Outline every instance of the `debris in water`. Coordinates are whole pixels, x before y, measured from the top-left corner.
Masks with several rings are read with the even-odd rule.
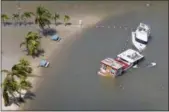
[[[164,88],[163,84],[160,85],[161,89],[165,89]]]
[[[146,6],[149,7],[150,5],[151,4],[147,3]]]
[[[79,20],[79,25],[81,28],[82,24],[82,20]]]
[[[133,66],[133,68],[138,68],[138,65],[134,65],[136,66]]]
[[[122,85],[118,86],[122,89],[124,89],[124,87]]]
[[[115,26],[114,27],[115,29]]]
[[[152,67],[156,66],[156,63],[155,62],[151,62],[147,67]]]

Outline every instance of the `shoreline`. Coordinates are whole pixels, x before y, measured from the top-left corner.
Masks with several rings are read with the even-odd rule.
[[[56,40],[56,42],[51,40],[50,37],[43,37],[41,40],[42,47],[43,47],[45,51],[44,56],[45,59],[49,60],[50,64],[49,68],[51,66],[52,62],[51,63],[52,58],[51,58],[54,53],[56,57],[59,52],[60,52],[62,48],[65,44],[69,44],[69,45],[73,43],[77,39],[76,34],[80,34],[89,27],[93,26],[98,23],[101,19],[101,18],[94,17],[88,16],[89,17],[82,19],[92,23],[90,24],[85,24],[81,27],[78,26],[80,25],[72,25],[68,26],[60,25],[61,26],[50,25],[50,27],[56,29],[58,32],[61,39],[58,43]],[[28,78],[28,80],[32,83],[33,87],[31,90],[32,92],[36,91],[36,90],[40,85],[41,81],[39,80],[43,80],[43,78],[41,79],[37,78],[39,77],[43,77],[43,73],[41,73],[43,69],[49,69],[47,68],[37,68],[38,65],[40,60],[41,56],[34,58],[34,59],[30,56],[22,56],[24,57],[28,60],[29,60],[33,69],[33,74],[34,74],[38,76]],[[27,103],[23,103],[25,104],[21,104],[19,108],[17,105],[13,104],[10,106],[6,107],[2,106],[2,110],[13,110],[17,111],[18,110],[22,110]],[[51,44],[47,46],[42,45],[45,43]],[[77,20],[79,19],[75,18],[73,19]],[[89,20],[94,20],[92,22]],[[68,31],[63,31],[66,29]],[[68,45],[65,46],[68,47]],[[29,102],[28,100],[27,102]],[[70,21],[71,23],[71,20]],[[78,21],[77,22],[78,24]],[[68,33],[65,33],[66,32]],[[3,105],[3,102],[2,103]]]

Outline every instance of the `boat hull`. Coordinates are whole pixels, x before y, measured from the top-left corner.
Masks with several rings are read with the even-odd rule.
[[[146,45],[140,43],[136,41],[135,36],[135,32],[132,32],[132,42],[134,47],[141,52],[142,51],[146,48]]]

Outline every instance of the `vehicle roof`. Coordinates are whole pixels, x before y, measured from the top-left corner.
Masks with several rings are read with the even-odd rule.
[[[107,58],[101,61],[101,63],[102,63],[116,69],[119,69],[123,67],[123,65],[114,59],[110,58]]]
[[[117,57],[121,58],[129,62],[129,63],[133,63],[139,60],[145,56],[142,55],[138,52],[132,49],[129,49],[125,51],[118,55]]]

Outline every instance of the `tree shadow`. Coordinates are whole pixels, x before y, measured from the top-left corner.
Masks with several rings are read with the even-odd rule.
[[[36,54],[32,56],[34,58],[42,56],[44,56],[45,50],[43,49],[39,49]]]
[[[36,96],[33,92],[29,91],[27,91],[23,98],[25,100],[34,100],[34,99]]]
[[[0,24],[4,25],[2,26],[9,26],[13,24],[12,22],[5,22]]]
[[[65,26],[69,26],[73,24],[69,22],[70,23],[65,23]]]
[[[58,32],[53,28],[47,28],[43,30],[42,33],[44,36],[51,36],[56,34]]]
[[[33,22],[27,22],[27,25],[33,25],[35,23]]]
[[[54,24],[57,26],[62,25],[64,23],[60,22],[58,22]]]
[[[12,97],[9,98],[9,102],[8,105],[4,105],[7,106],[11,106],[13,104],[17,105],[19,108],[22,103],[26,103],[26,100],[35,100],[33,99],[37,96],[33,93],[34,92],[28,91],[23,95],[25,96],[21,98],[19,97],[12,98]]]

